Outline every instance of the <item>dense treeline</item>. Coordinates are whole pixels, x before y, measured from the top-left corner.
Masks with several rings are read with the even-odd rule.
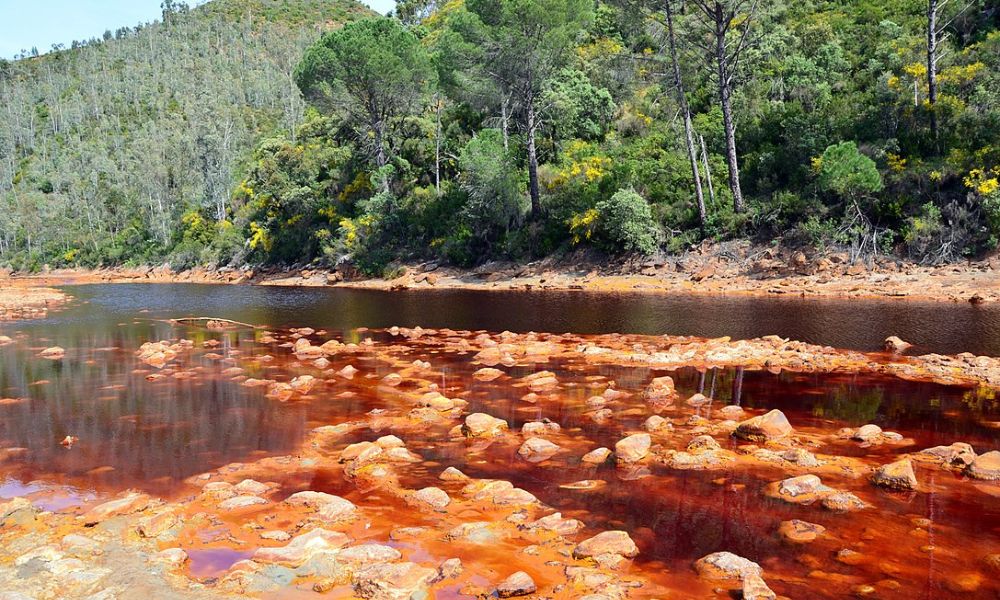
[[[293,130],[303,116],[304,102],[291,76],[304,51],[331,23],[372,14],[354,3],[316,0],[265,1],[223,0],[190,11],[186,4],[164,1],[164,21],[106,32],[100,39],[72,43],[70,51],[57,48],[45,56],[0,63],[0,261],[30,269],[44,263],[95,265],[105,263],[162,261],[168,259],[177,264],[232,258],[243,245],[242,232],[233,225],[232,193],[241,176],[246,159],[263,136]],[[282,7],[283,20],[267,12]]]
[[[327,33],[302,53],[307,35],[276,37],[218,0],[205,6],[212,19],[185,14],[154,27],[159,35],[141,33],[69,53],[9,64],[0,78],[0,95],[18,116],[0,123],[0,194],[11,209],[0,217],[2,259],[20,265],[168,260],[176,263],[352,261],[365,272],[380,273],[395,260],[427,256],[466,266],[494,257],[524,258],[591,245],[613,253],[677,251],[703,238],[743,237],[849,248],[856,258],[894,251],[922,261],[949,260],[994,249],[1000,232],[1000,7],[987,0],[838,0],[675,0],[647,3],[630,0],[453,0],[439,5],[420,0],[399,2],[395,17],[366,18]],[[145,48],[148,39],[182,40],[193,35],[204,53]],[[257,0],[258,15],[275,4]],[[252,154],[243,150],[264,133]]]

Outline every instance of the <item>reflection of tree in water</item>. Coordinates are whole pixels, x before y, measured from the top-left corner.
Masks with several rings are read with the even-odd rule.
[[[32,478],[48,473],[93,477],[93,483],[119,487],[167,485],[196,473],[240,459],[255,451],[281,452],[292,449],[305,432],[305,408],[294,404],[280,405],[265,399],[261,390],[246,388],[217,375],[230,364],[181,354],[177,363],[185,369],[203,367],[195,379],[164,379],[153,383],[144,379],[149,370],[135,359],[134,350],[145,341],[186,335],[200,341],[213,337],[197,331],[160,331],[160,324],[143,323],[110,329],[68,330],[56,339],[69,350],[66,359],[52,362],[34,357],[34,351],[20,344],[0,354],[0,395],[28,399],[20,403],[0,406],[0,448],[27,448],[19,466]],[[246,339],[223,333],[219,353],[231,347],[248,354],[254,351]],[[68,434],[81,440],[70,451],[61,447],[58,442]]]
[[[812,408],[813,417],[839,420],[854,424],[870,423],[876,420],[885,397],[885,390],[881,387],[859,389],[845,384],[831,389],[821,402],[816,402]]]

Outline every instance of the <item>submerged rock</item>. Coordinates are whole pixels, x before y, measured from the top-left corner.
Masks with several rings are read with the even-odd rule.
[[[733,434],[735,437],[749,441],[762,442],[780,439],[793,433],[794,431],[786,417],[780,410],[775,409],[766,413],[741,422]]]
[[[519,448],[518,453],[521,457],[530,462],[540,462],[546,460],[559,452],[562,449],[557,445],[545,439],[536,437],[532,437],[525,441]]]
[[[781,538],[789,542],[797,544],[809,543],[814,541],[827,530],[820,525],[796,519],[787,521],[783,521],[779,526],[778,533]]]

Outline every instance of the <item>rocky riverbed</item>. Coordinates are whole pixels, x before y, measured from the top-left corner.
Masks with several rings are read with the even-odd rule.
[[[1000,384],[1000,361],[987,357],[878,354],[839,351],[771,337],[746,341],[651,336],[522,334],[397,328],[337,335],[306,328],[270,331],[217,321],[184,326],[131,350],[134,376],[153,389],[180,385],[235,386],[289,411],[307,404],[337,415],[313,421],[292,452],[250,454],[244,460],[197,472],[153,494],[149,482],[115,479],[112,465],[17,482],[32,460],[31,450],[5,445],[0,472],[11,476],[0,495],[12,497],[0,506],[0,598],[320,597],[383,599],[520,597],[601,600],[684,597],[803,598],[994,598],[1000,591],[1000,459],[995,432],[1000,425],[994,392]],[[845,427],[842,418],[802,410],[791,401],[779,409],[742,402],[755,375],[829,376],[881,386],[934,383],[964,391],[975,422],[943,432],[885,430],[874,423]],[[89,456],[97,442],[84,430],[57,440],[66,456]],[[31,348],[36,360],[63,365],[90,358],[71,348]],[[790,387],[805,399],[813,391],[801,383]],[[29,340],[13,338],[8,348],[22,348]]]

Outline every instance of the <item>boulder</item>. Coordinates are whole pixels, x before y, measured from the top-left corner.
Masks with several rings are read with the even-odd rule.
[[[353,517],[357,507],[352,503],[341,497],[325,493],[312,491],[302,491],[291,495],[284,501],[291,505],[306,506],[315,510],[325,519],[332,521],[336,521]]]
[[[374,564],[392,562],[400,559],[402,555],[397,549],[387,545],[372,543],[367,543],[349,547],[343,549],[336,554],[337,561],[359,566],[366,566]]]
[[[648,455],[651,447],[651,436],[647,433],[631,435],[617,442],[615,446],[615,454],[618,461],[622,463],[632,463],[640,461]]]
[[[871,443],[880,441],[883,433],[883,431],[879,426],[872,424],[866,424],[855,431],[851,438],[852,440],[867,443]]]
[[[884,347],[885,351],[897,354],[902,354],[912,347],[912,344],[908,343],[896,336],[888,336],[884,342]]]
[[[793,433],[794,431],[784,414],[779,410],[775,409],[766,413],[741,422],[737,427],[733,435],[738,438],[750,441],[764,442],[783,438]]]
[[[834,491],[832,489],[824,485],[818,476],[810,474],[785,479],[780,482],[777,489],[779,495],[794,498]]]
[[[913,468],[912,463],[909,459],[903,459],[892,463],[884,465],[876,469],[871,478],[872,483],[877,486],[893,490],[907,491],[915,490],[918,482]]]
[[[582,542],[574,548],[573,553],[574,558],[586,558],[609,554],[616,554],[628,558],[632,558],[638,555],[639,550],[626,531],[606,531]]]
[[[462,433],[467,437],[473,438],[486,437],[496,437],[502,435],[508,428],[507,422],[484,413],[473,413],[466,417],[464,424],[462,427]]]
[[[654,415],[645,420],[643,427],[646,431],[652,433],[673,428],[672,424],[666,419],[658,415]]]
[[[918,454],[933,460],[937,460],[948,465],[961,468],[965,468],[976,459],[976,454],[972,446],[966,443],[956,442],[948,446],[939,446],[926,449]]]
[[[464,481],[470,478],[459,470],[453,467],[448,467],[439,475],[439,479],[446,481]]]
[[[113,517],[130,514],[144,510],[150,503],[150,497],[144,494],[133,492],[119,498],[99,505],[86,512],[81,518],[86,526],[91,526]]]
[[[969,476],[975,479],[993,481],[1000,480],[1000,451],[990,451],[979,456],[967,467],[965,473]]]
[[[537,589],[536,584],[528,574],[522,571],[520,571],[511,575],[497,586],[496,591],[497,595],[501,598],[508,598],[528,595],[534,593]]]
[[[585,463],[592,464],[601,464],[607,461],[612,453],[610,449],[604,447],[600,447],[589,452],[583,456],[581,460]]]
[[[695,452],[714,451],[721,450],[721,447],[715,439],[708,435],[701,435],[692,439],[688,444],[686,448],[688,452]]]
[[[713,580],[745,580],[751,576],[761,576],[762,570],[758,564],[729,552],[716,552],[699,559],[695,564],[695,569],[702,578]]]
[[[437,577],[437,570],[424,567],[411,562],[372,565],[355,572],[352,578],[352,583],[354,591],[358,596],[367,600],[408,600],[418,593],[427,589],[432,581]]]
[[[763,578],[758,574],[751,573],[743,578],[742,587],[742,600],[776,600],[777,596],[767,585]]]
[[[246,508],[256,505],[268,504],[266,499],[252,495],[240,495],[225,500],[219,504],[219,509],[226,511],[231,511]]]
[[[306,533],[295,537],[286,546],[273,548],[260,548],[253,554],[253,561],[260,563],[276,564],[292,568],[297,568],[318,552],[341,549],[351,541],[349,537],[343,533],[317,528]]]
[[[843,513],[844,512],[851,512],[868,507],[862,500],[852,493],[848,492],[835,492],[822,498],[821,504],[824,508],[833,512]]]
[[[179,523],[179,518],[172,512],[164,512],[140,519],[137,525],[137,531],[141,537],[150,538],[154,538],[168,531]]]
[[[426,487],[413,493],[412,498],[418,503],[429,506],[437,510],[444,510],[450,504],[451,499],[445,491],[435,487]]]
[[[583,528],[583,523],[575,519],[564,519],[561,513],[556,512],[529,523],[525,527],[530,530],[543,529],[561,535],[567,535],[575,533]]]

